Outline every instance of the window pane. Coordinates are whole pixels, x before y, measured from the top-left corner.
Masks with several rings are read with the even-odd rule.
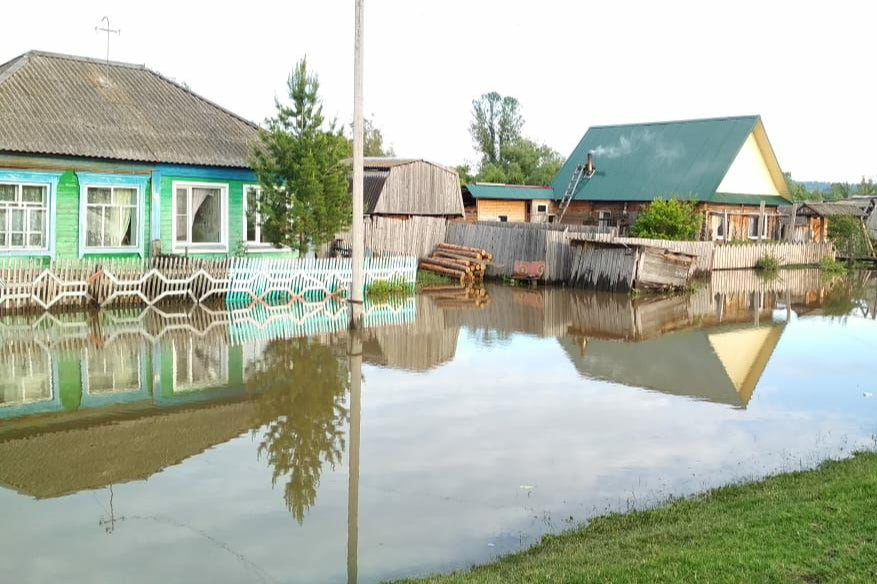
[[[183,215],[178,215],[176,219],[176,237],[177,241],[182,242],[187,241],[187,218]]]
[[[102,216],[103,212],[101,207],[92,207],[87,207],[86,228],[86,245],[90,247],[102,246]]]
[[[8,184],[0,184],[0,202],[11,202],[15,201],[16,185]]]
[[[24,224],[25,214],[24,210],[18,209],[14,209],[10,211],[12,220],[11,225],[11,231],[24,231]]]
[[[21,198],[23,202],[32,203],[38,203],[42,204],[45,199],[46,186],[26,186],[26,185],[22,187],[22,193]]]
[[[136,205],[136,189],[124,188],[115,188],[113,194],[113,200],[114,204],[123,205]]]
[[[104,245],[108,247],[117,247],[133,245],[133,230],[134,216],[133,209],[129,207],[114,207],[109,208],[107,217],[104,228]]]
[[[246,240],[249,242],[254,242],[258,243],[256,232],[257,217],[258,209],[258,189],[251,187],[247,189],[246,212]]]
[[[99,187],[88,187],[88,193],[87,202],[94,204],[109,204],[111,197],[111,189]]]
[[[45,212],[41,210],[32,210],[30,213],[30,230],[34,232],[43,232],[44,226]]]
[[[176,190],[176,201],[177,213],[183,215],[186,213],[187,195],[187,189],[181,188]]]
[[[43,247],[42,237],[41,233],[31,233],[29,237],[29,247]]]
[[[0,247],[8,246],[7,237],[8,230],[7,227],[8,212],[6,209],[0,208]]]
[[[193,215],[191,223],[193,243],[221,243],[221,203],[220,190],[211,188],[192,188],[192,207]]]
[[[11,233],[11,247],[24,247],[24,235],[21,233]]]

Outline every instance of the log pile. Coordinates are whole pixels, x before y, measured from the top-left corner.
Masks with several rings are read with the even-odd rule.
[[[461,288],[454,286],[431,286],[423,288],[422,293],[433,298],[437,307],[444,309],[469,309],[476,308],[481,309],[487,307],[490,303],[490,298],[486,291],[483,287],[475,286],[469,286]]]
[[[447,243],[438,243],[431,256],[420,261],[420,268],[432,272],[460,281],[461,285],[475,281],[483,281],[487,267],[492,260],[492,255],[485,250]]]

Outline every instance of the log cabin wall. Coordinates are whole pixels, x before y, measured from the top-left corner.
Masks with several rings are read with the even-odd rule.
[[[727,241],[738,241],[757,240],[758,236],[752,236],[751,221],[759,218],[760,210],[758,206],[738,205],[724,205],[708,203],[702,203],[698,205],[698,210],[702,212],[705,218],[702,228],[702,240],[725,240],[721,230],[721,225],[726,213],[728,226]],[[780,231],[780,220],[777,207],[773,206],[766,206],[764,213],[765,226],[762,232],[762,240],[778,240]]]
[[[477,216],[479,221],[500,221],[500,217],[506,217],[506,222],[515,222],[522,223],[527,221],[527,201],[519,200],[479,199],[477,202]]]

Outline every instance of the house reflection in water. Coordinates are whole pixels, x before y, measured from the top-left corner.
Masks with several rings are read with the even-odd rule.
[[[357,412],[350,412],[350,347],[343,305],[275,311],[228,311],[197,307],[179,312],[118,310],[76,316],[6,317],[0,322],[0,483],[40,499],[144,478],[246,432],[259,431],[259,455],[268,464],[290,510],[299,522],[315,500],[321,462],[341,460],[346,446],[343,434]],[[564,354],[582,376],[739,407],[747,406],[786,325],[773,319],[777,309],[806,305],[811,311],[827,286],[815,272],[799,271],[768,283],[748,274],[717,274],[689,295],[645,299],[564,289],[490,288],[491,301],[479,307],[442,308],[429,296],[419,296],[374,317],[361,336],[362,360],[366,364],[423,373],[453,361],[461,334],[526,335],[557,339]]]

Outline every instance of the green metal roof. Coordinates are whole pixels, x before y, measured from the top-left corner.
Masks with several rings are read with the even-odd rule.
[[[766,197],[739,195],[716,195],[716,190],[747,139],[760,121],[759,115],[698,120],[591,127],[551,183],[557,198],[561,198],[568,186],[576,165],[584,163],[588,152],[593,152],[596,173],[589,179],[582,179],[574,200],[624,201],[646,201],[661,197],[672,197],[730,203],[757,203]]]
[[[506,185],[487,183],[474,183],[465,186],[475,199],[502,199],[517,200],[554,199],[555,197],[551,187],[539,186],[530,186]]]

